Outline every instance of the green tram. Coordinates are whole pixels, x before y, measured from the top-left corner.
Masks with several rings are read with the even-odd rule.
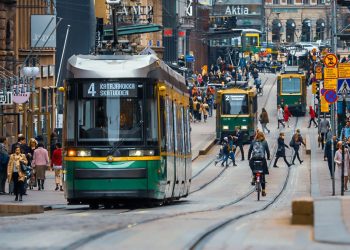
[[[129,56],[115,55],[107,56],[80,55],[71,57],[68,61],[68,76],[65,84],[64,145],[65,157],[64,157],[66,197],[69,204],[88,204],[95,209],[99,204],[110,205],[131,200],[161,203],[168,201],[175,200],[188,195],[191,181],[191,154],[189,112],[189,97],[184,78],[166,65],[163,61],[152,55]]]
[[[306,78],[304,73],[299,70],[298,66],[286,66],[284,70],[277,78],[277,104],[282,106],[283,108],[286,104],[293,115],[300,115],[304,116],[306,112],[307,98],[307,93]]]
[[[216,103],[217,104],[216,119],[216,132],[218,140],[222,140],[226,136],[235,134],[235,128],[238,127],[244,132],[245,136],[245,142],[251,141],[253,139],[257,126],[257,113],[258,109],[256,88],[243,88],[233,87],[218,91]]]

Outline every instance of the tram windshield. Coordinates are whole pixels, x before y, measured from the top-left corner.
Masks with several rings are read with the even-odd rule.
[[[301,92],[301,82],[300,78],[282,78],[282,86],[281,90],[282,94],[296,94]]]
[[[102,83],[98,82],[92,83],[83,83],[83,89],[78,95],[78,143],[90,142],[115,142],[117,141],[129,144],[141,143],[143,140],[143,85],[136,83]]]
[[[243,95],[234,94],[236,95],[231,94],[233,95],[224,95],[222,101],[222,114],[227,115],[233,115],[244,114],[248,114],[248,100],[247,95],[241,94]]]

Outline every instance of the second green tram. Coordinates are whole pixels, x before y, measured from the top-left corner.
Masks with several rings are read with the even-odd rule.
[[[293,115],[299,115],[304,116],[306,112],[307,98],[307,93],[306,78],[304,72],[300,71],[298,67],[286,66],[284,71],[277,77],[277,104],[283,107],[287,104],[290,111]]]
[[[216,131],[217,139],[221,140],[225,137],[229,135],[234,135],[236,127],[238,127],[244,132],[245,136],[244,135],[245,142],[251,141],[254,137],[257,126],[257,114],[258,108],[257,97],[257,93],[255,88],[246,88],[246,89],[234,87],[218,91],[217,99],[216,102],[217,106],[216,117]]]

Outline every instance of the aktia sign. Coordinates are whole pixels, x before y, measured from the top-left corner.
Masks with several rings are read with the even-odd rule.
[[[232,5],[234,6],[227,6],[225,11],[225,15],[247,15],[249,14],[249,10],[248,7],[242,6],[243,5],[239,6],[238,6]]]

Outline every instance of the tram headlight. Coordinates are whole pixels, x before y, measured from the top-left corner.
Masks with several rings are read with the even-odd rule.
[[[68,152],[68,157],[87,157],[91,156],[91,150],[79,149],[77,150],[73,149],[69,149]]]
[[[242,125],[241,128],[241,130],[247,130],[248,128],[248,126],[246,125]]]
[[[223,128],[223,130],[228,130],[229,128],[229,126],[228,125],[224,125]]]
[[[133,157],[142,156],[154,156],[154,150],[130,150],[129,152],[129,156]]]

